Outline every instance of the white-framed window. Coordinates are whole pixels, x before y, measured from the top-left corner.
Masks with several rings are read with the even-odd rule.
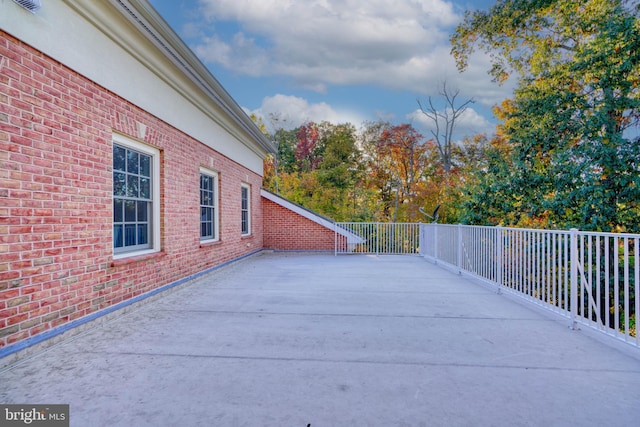
[[[249,184],[241,184],[241,232],[243,236],[250,235],[251,233],[251,206],[250,199],[251,193]]]
[[[160,198],[159,183],[160,155],[159,150],[132,140],[120,135],[113,135],[113,244],[114,258],[119,258],[160,251]]]
[[[202,168],[200,170],[200,237],[201,241],[214,241],[219,239],[218,202],[218,173]]]

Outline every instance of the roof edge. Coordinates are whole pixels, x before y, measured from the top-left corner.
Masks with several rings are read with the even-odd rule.
[[[305,218],[337,233],[349,239],[362,240],[360,237],[337,225],[335,221],[312,211],[300,205],[290,201],[266,189],[262,188],[261,191],[261,196]]]
[[[112,4],[122,12],[125,17],[179,68],[184,72],[186,76],[198,86],[246,132],[268,153],[275,153],[275,145],[260,130],[257,126],[202,62],[147,0],[109,0]]]

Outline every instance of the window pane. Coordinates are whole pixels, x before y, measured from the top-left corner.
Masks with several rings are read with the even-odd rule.
[[[128,150],[127,153],[127,172],[137,174],[139,173],[139,155],[138,153],[134,151]]]
[[[139,197],[139,181],[138,176],[132,175],[127,175],[127,182],[126,195],[129,197]]]
[[[140,178],[140,192],[139,197],[149,199],[151,198],[150,179],[148,178]]]
[[[136,220],[136,201],[127,200],[125,202],[124,200],[125,214],[125,222],[135,222]]]
[[[242,187],[241,199],[242,201],[242,209],[246,210],[247,208],[248,210],[248,190],[246,187]]]
[[[148,220],[148,210],[149,202],[140,201],[138,202],[137,203],[137,221],[140,222],[147,222]]]
[[[113,202],[113,221],[117,223],[122,222],[123,222],[123,201],[120,199],[115,199]]]
[[[113,192],[115,196],[122,196],[126,195],[126,174],[118,172],[114,172],[113,177]]]
[[[137,244],[147,244],[148,242],[148,228],[147,224],[139,224],[138,227],[138,240]]]
[[[146,155],[140,155],[140,175],[147,177],[151,177],[151,157]]]
[[[248,212],[246,211],[242,211],[242,232],[243,234],[247,234],[249,232],[248,227]]]
[[[212,208],[201,207],[201,237],[209,237],[209,238],[213,237],[213,232],[212,234],[213,226],[212,222],[213,218]]]
[[[136,225],[134,224],[128,224],[126,225],[125,226],[125,246],[132,246],[136,245]]]
[[[200,174],[200,204],[207,206],[212,206],[214,202],[214,178],[203,174]]]
[[[123,226],[121,225],[114,225],[114,231],[113,235],[114,243],[114,248],[118,248],[123,246]]]
[[[119,171],[125,171],[125,163],[126,151],[124,148],[113,145],[113,169]]]

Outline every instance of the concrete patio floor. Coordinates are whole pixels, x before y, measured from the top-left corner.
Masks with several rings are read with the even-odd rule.
[[[383,256],[342,256],[264,252],[210,273],[176,290],[0,371],[0,403],[70,404],[71,426],[300,426],[638,426],[640,414],[640,350],[609,346],[585,331],[570,331],[567,320],[518,302],[472,280],[461,277],[417,257]]]

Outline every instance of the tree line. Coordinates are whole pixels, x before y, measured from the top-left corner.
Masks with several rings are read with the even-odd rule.
[[[435,140],[426,138],[410,124],[395,125],[387,122],[365,122],[359,130],[351,123],[338,124],[309,122],[291,130],[279,129],[271,136],[278,146],[278,155],[266,159],[264,184],[265,188],[303,206],[338,221],[424,222],[429,220],[418,210],[422,208],[431,211],[441,204],[440,215],[444,221],[457,222],[461,185],[472,170],[477,169],[488,140],[483,136],[469,138],[441,149]]]
[[[267,160],[265,167],[265,187],[306,207],[339,221],[429,221],[419,210],[431,211],[440,204],[440,218],[443,222],[545,228],[579,228],[584,230],[640,232],[640,3],[636,0],[499,0],[487,11],[468,12],[451,37],[452,53],[460,71],[464,72],[471,54],[478,49],[490,54],[493,62],[489,72],[497,83],[516,78],[516,87],[511,97],[493,109],[500,123],[493,135],[473,135],[456,142],[452,137],[456,119],[472,100],[456,102],[457,92],[443,86],[440,94],[449,106],[439,113],[430,99],[419,108],[432,121],[435,131],[427,138],[409,124],[365,123],[358,131],[353,124],[307,123],[293,130],[278,129],[270,136],[278,145],[278,156]]]

